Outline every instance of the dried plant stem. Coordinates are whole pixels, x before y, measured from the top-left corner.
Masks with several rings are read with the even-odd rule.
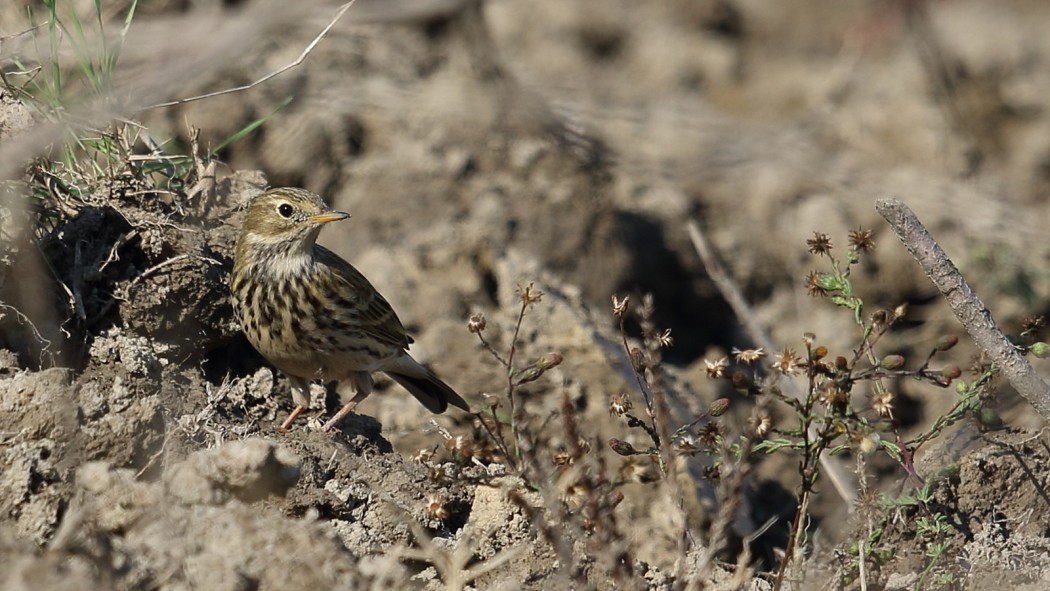
[[[682,529],[677,540],[680,557],[679,563],[679,570],[676,574],[679,581],[684,571],[687,555],[693,544],[692,537],[689,528],[688,518],[684,503],[684,497],[678,471],[676,466],[668,427],[670,418],[663,381],[659,373],[659,368],[654,368],[652,372],[653,376],[653,401],[655,408],[655,423],[659,439],[658,444],[658,451],[668,487],[668,492],[673,504],[679,511],[679,516],[682,520]],[[651,355],[659,355],[658,347],[650,346]]]
[[[725,549],[733,523],[744,497],[743,486],[751,471],[749,460],[755,441],[750,437],[746,437],[737,463],[732,465],[732,471],[719,483],[719,508],[710,530],[708,543],[684,588],[688,591],[696,591],[704,588],[703,581],[710,577],[712,568],[719,553]],[[728,458],[733,454],[727,448],[724,452]],[[679,562],[685,563],[684,559]]]
[[[334,16],[313,40],[307,46],[294,61],[248,84],[213,92],[177,100],[154,104],[143,108],[138,111],[144,111],[158,108],[174,106],[187,103],[248,90],[264,83],[289,70],[302,64],[317,45],[330,31],[350,7],[354,4],[356,0],[351,0],[341,6]]]
[[[645,402],[647,413],[650,418],[651,423],[651,427],[645,429],[654,440],[655,445],[660,446],[660,441],[656,423],[656,414],[654,409],[652,400],[649,394],[649,390],[641,374],[637,371],[631,371]],[[627,339],[626,331],[623,317],[621,316],[619,320],[619,327],[623,348],[628,360],[631,358],[631,348]]]
[[[736,316],[744,326],[751,339],[769,351],[773,351],[777,349],[772,340],[758,321],[735,283],[718,260],[712,247],[694,220],[687,223],[687,230],[695,250],[700,257],[709,276],[719,289],[722,295],[733,309]],[[842,499],[851,507],[855,504],[856,496],[855,487],[844,469],[826,453],[821,453],[820,462],[823,472],[829,479]],[[783,391],[798,400],[803,400],[803,395],[791,380],[786,380],[781,383]]]
[[[977,344],[1001,370],[1018,393],[1031,403],[1045,420],[1050,420],[1050,385],[1043,381],[1025,358],[1000,330],[988,310],[951,261],[910,208],[901,201],[891,198],[881,198],[876,201],[876,209],[887,221],[895,233],[945,298],[957,318]]]
[[[511,426],[515,452],[515,462],[521,462],[521,422],[525,419],[523,406],[516,398],[514,375],[515,373],[513,364],[517,348],[517,344],[524,317],[529,305],[529,301],[525,300],[522,303],[511,340],[510,347],[506,362],[507,372],[507,383],[508,399],[511,417]]]
[[[807,519],[809,502],[812,499],[810,489],[804,487],[800,497],[784,557],[779,570],[773,587],[774,591],[779,591],[782,587],[785,576],[790,568],[797,563],[796,551],[801,545],[803,536],[805,535],[806,527],[801,526],[802,522]]]

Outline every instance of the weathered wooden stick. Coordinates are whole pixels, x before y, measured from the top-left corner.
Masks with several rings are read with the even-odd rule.
[[[899,200],[891,198],[881,198],[876,201],[876,209],[887,221],[896,234],[945,298],[955,315],[979,347],[988,355],[1018,393],[1031,403],[1044,419],[1050,421],[1050,387],[1035,371],[1029,362],[1001,331],[983,303],[959,272],[955,266],[909,207]]]

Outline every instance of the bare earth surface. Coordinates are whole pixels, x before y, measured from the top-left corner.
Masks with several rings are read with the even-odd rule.
[[[717,507],[705,454],[680,458],[671,484],[649,462],[617,456],[606,443],[612,436],[646,448],[645,434],[609,414],[610,401],[625,391],[645,413],[610,303],[611,296],[654,294],[657,324],[672,329],[675,344],[664,352],[673,428],[694,419],[716,398],[730,398],[727,430],[739,433],[753,403],[724,383],[706,379],[704,362],[752,344],[704,269],[687,236],[686,221],[698,222],[776,344],[799,349],[806,331],[833,351],[849,352],[861,339],[850,314],[806,293],[803,278],[822,262],[805,250],[813,231],[827,232],[841,254],[850,229],[871,228],[877,246],[853,278],[870,311],[909,303],[908,318],[879,344],[886,351],[921,360],[940,334],[960,334],[949,360],[967,369],[976,350],[928,280],[873,209],[876,197],[896,196],[915,210],[1009,334],[1017,334],[1024,319],[1050,312],[1050,5],[1036,0],[899,2],[734,0],[473,2],[359,0],[301,65],[251,90],[137,115],[153,139],[188,143],[186,123],[201,130],[200,145],[215,146],[260,116],[268,121],[221,153],[212,180],[165,194],[154,192],[150,175],[115,174],[52,220],[4,195],[0,203],[0,589],[349,589],[772,588],[799,487],[798,458],[784,451],[755,461],[716,563],[703,564]],[[532,282],[545,296],[525,314],[516,351],[519,368],[553,351],[564,360],[519,391],[538,458],[550,471],[540,487],[515,477],[472,415],[454,410],[435,418],[388,379],[334,434],[318,428],[338,402],[317,384],[312,408],[288,434],[274,431],[292,407],[288,386],[241,336],[229,305],[227,277],[245,205],[263,187],[303,185],[354,217],[324,230],[319,241],[355,264],[391,302],[415,340],[412,351],[480,409],[505,396],[507,373],[466,328],[471,313],[486,314],[485,338],[506,356],[520,311],[519,288]],[[1050,578],[1050,437],[1036,412],[1003,379],[989,405],[1003,420],[997,429],[968,417],[919,453],[916,475],[931,484],[927,505],[906,502],[917,481],[884,455],[835,459],[855,483],[862,462],[868,492],[901,501],[859,511],[820,481],[800,564],[783,585],[803,589],[1046,589]],[[299,13],[261,3],[155,2],[140,6],[119,69],[153,103],[248,83],[294,60],[338,8],[306,2]],[[922,431],[955,403],[955,391],[901,380],[895,413],[905,433]],[[6,91],[0,99],[0,150],[30,141],[40,121]],[[930,562],[931,540],[915,527],[934,512],[948,517],[942,559]],[[22,7],[0,11],[0,41],[22,31]],[[143,73],[165,62],[172,70],[159,82]],[[857,543],[872,553],[859,572]],[[1050,365],[1032,360],[1045,380]],[[0,65],[13,53],[0,43]]]

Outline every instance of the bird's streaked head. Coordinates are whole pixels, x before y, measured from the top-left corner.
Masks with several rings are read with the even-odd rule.
[[[331,210],[318,195],[306,190],[297,188],[273,188],[255,197],[250,204],[241,235],[241,241],[247,241],[259,246],[278,243],[294,243],[302,247],[312,246],[321,228],[324,224],[349,218],[350,214],[344,212]]]

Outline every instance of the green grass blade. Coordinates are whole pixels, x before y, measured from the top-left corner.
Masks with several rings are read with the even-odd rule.
[[[56,4],[56,0],[44,0],[49,13],[49,29],[52,95],[53,106],[57,107],[61,105],[61,100],[63,92],[62,87],[62,77],[58,49],[59,30]]]
[[[122,42],[126,37],[133,19],[137,6],[137,0],[134,0],[131,4],[128,10],[128,13],[125,18],[124,25],[122,29],[120,34],[120,38]]]
[[[255,130],[271,117],[291,102],[295,98],[289,95],[268,114],[251,122],[243,128],[232,135],[211,151],[212,157],[229,145],[243,138]]]

